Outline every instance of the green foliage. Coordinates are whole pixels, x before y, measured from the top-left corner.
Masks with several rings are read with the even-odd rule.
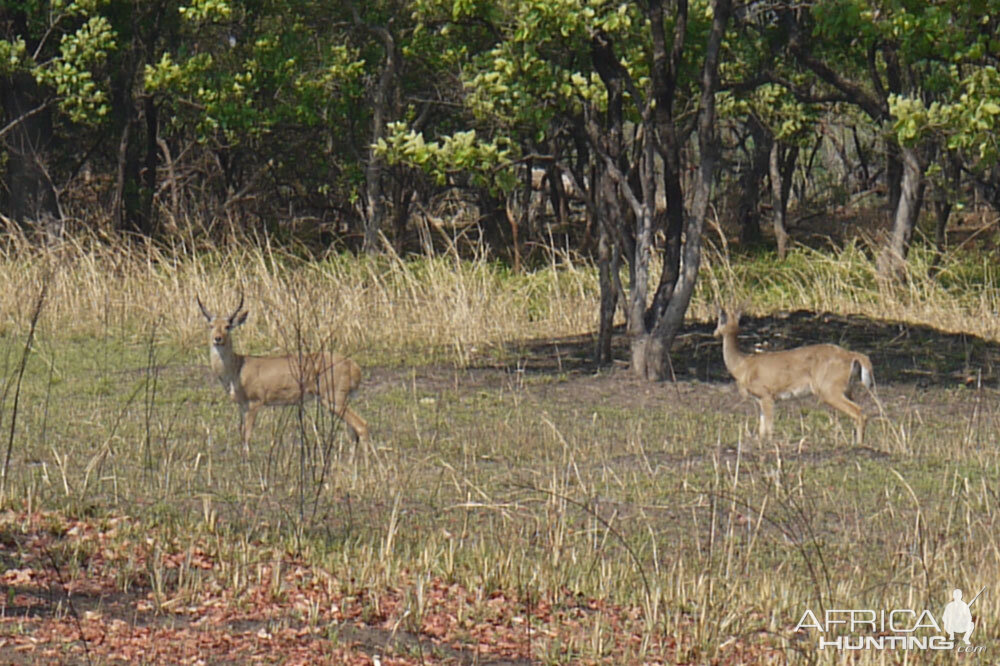
[[[857,0],[838,0],[814,5],[810,15],[813,25],[811,48],[839,67],[841,75],[857,73],[859,78],[870,78],[872,74],[884,81],[889,75],[887,62],[876,55],[885,52],[896,60],[902,89],[887,93],[895,136],[901,143],[913,145],[940,132],[948,136],[948,148],[972,150],[980,159],[993,160],[988,143],[979,133],[991,129],[995,106],[995,55],[997,46],[995,17],[1000,4],[991,0],[972,2],[919,3],[896,1],[870,3]]]
[[[329,205],[354,207],[364,186],[366,163],[372,142],[379,138],[374,103],[381,94],[380,123],[420,116],[433,126],[447,119],[447,113],[428,114],[423,106],[443,89],[434,71],[441,57],[440,42],[426,31],[416,30],[410,17],[411,4],[385,0],[356,6],[334,3],[231,0],[193,3],[179,9],[179,39],[144,71],[145,90],[153,94],[170,117],[171,132],[192,137],[206,146],[240,153],[239,162],[257,166],[266,161],[268,171],[298,194]],[[457,156],[457,165],[476,161],[462,149],[461,134],[449,142],[439,142]],[[394,70],[385,71],[391,59]]]
[[[219,141],[231,147],[259,139],[277,126],[289,123],[306,127],[343,127],[351,123],[344,117],[364,109],[362,78],[370,73],[370,64],[342,31],[322,35],[310,26],[337,20],[337,9],[314,6],[310,3],[260,3],[205,0],[178,9],[185,41],[209,43],[212,47],[193,53],[181,45],[164,53],[158,62],[145,68],[145,89],[161,95],[163,102],[173,108],[176,121],[194,120],[200,142]],[[222,32],[215,23],[224,19],[239,23],[239,36]]]
[[[349,7],[329,3],[238,0],[201,0],[178,8],[178,38],[143,73],[145,91],[154,94],[169,119],[170,133],[232,154],[237,164],[272,173],[299,196],[320,201],[332,198],[340,204],[355,196],[363,179],[363,166],[358,163],[370,139],[372,81],[377,80],[386,57],[372,33],[356,26]],[[361,19],[374,19],[393,9],[384,3],[370,3],[361,11]]]
[[[23,38],[19,38],[12,41],[0,40],[0,76],[9,76],[18,70],[22,63],[25,56],[26,46]]]
[[[581,112],[581,103],[585,101],[601,101],[604,91],[595,72],[589,67],[589,37],[597,30],[625,34],[642,22],[636,8],[624,5],[600,13],[587,3],[580,0],[562,0],[558,2],[528,0],[503,6],[508,12],[501,25],[505,38],[483,53],[474,58],[462,73],[467,95],[465,102],[479,120],[498,124],[508,130],[522,129],[538,141],[541,133],[559,115]],[[633,77],[640,77],[642,72],[633,72]]]
[[[747,88],[732,86],[716,95],[717,112],[720,119],[741,126],[751,114],[776,138],[781,143],[802,146],[811,141],[815,133],[815,126],[823,110],[822,105],[806,103],[796,98],[787,85],[767,81]],[[794,63],[776,57],[788,36],[778,22],[751,19],[737,24],[728,34],[724,44],[726,53],[720,64],[720,77],[723,81],[734,82],[748,81],[760,77],[761,72],[771,72],[800,90],[810,90],[810,77],[794,68]]]
[[[479,141],[475,130],[464,131],[442,137],[440,141],[426,142],[422,133],[409,129],[402,121],[389,125],[387,137],[378,141],[377,150],[390,164],[403,163],[415,165],[431,174],[439,184],[444,185],[451,174],[460,173],[470,174],[479,184],[490,186],[494,184],[506,189],[513,187],[515,175],[509,170],[500,168],[510,165],[515,148],[503,136],[490,141]],[[491,178],[490,174],[496,174],[496,179]]]
[[[110,52],[117,48],[117,37],[108,17],[100,13],[107,3],[99,0],[74,2],[53,2],[48,8],[29,3],[23,9],[27,25],[37,30],[39,34],[8,34],[8,39],[0,40],[0,75],[11,77],[19,72],[29,74],[44,89],[53,95],[59,109],[74,123],[91,124],[98,123],[110,111],[105,66]]]
[[[914,82],[928,89],[940,90],[948,86],[947,78],[936,79],[941,72],[940,63],[970,61],[982,56],[987,40],[979,28],[983,12],[993,2],[977,3],[919,3],[890,0],[876,3],[859,0],[837,0],[813,5],[810,14],[813,26],[811,47],[838,63],[858,67],[860,72],[868,66],[868,48],[891,48],[900,59],[903,67],[920,63],[923,70],[912,73],[919,78]],[[884,63],[877,63],[880,73],[884,75]]]
[[[198,23],[204,23],[214,21],[220,21],[229,18],[233,12],[229,2],[225,0],[194,0],[190,5],[178,7],[178,12],[187,20]]]
[[[774,84],[764,84],[743,95],[738,96],[729,91],[720,92],[717,98],[717,108],[720,117],[732,119],[737,122],[752,113],[766,126],[770,128],[775,138],[787,144],[804,145],[813,139],[814,127],[821,113],[820,105],[800,103],[785,87]]]
[[[943,138],[947,149],[961,151],[973,168],[986,169],[996,164],[1000,155],[1000,148],[997,141],[997,130],[1000,123],[1000,75],[994,66],[973,69],[970,74],[960,80],[957,95],[948,101],[927,103],[916,96],[894,96],[890,98],[890,108],[895,119],[894,130],[902,143],[914,143],[928,136],[937,136]],[[957,77],[959,68],[952,66],[953,75]]]
[[[442,59],[462,83],[461,100],[464,113],[460,128],[433,135],[401,122],[392,127],[389,137],[377,147],[390,161],[415,166],[431,173],[439,183],[445,183],[450,175],[465,171],[474,183],[508,189],[516,184],[514,160],[533,151],[533,145],[543,145],[568,124],[578,123],[585,113],[602,113],[607,104],[607,92],[591,61],[591,41],[596,32],[607,34],[614,41],[617,55],[637,88],[648,100],[649,70],[649,26],[641,7],[631,3],[610,4],[581,0],[516,0],[512,1],[422,0],[413,5],[421,47],[443,55]],[[692,39],[693,47],[685,50],[680,89],[690,92],[697,70],[688,63],[698,62],[702,43]],[[709,21],[707,6],[698,2],[692,7],[690,25],[693,34],[703,30]],[[638,121],[642,100],[631,100],[624,109],[632,121]],[[690,105],[691,99],[680,99],[678,105]],[[468,25],[487,25],[477,32]]]
[[[145,66],[145,87],[148,92],[162,92],[183,90],[187,91],[198,78],[206,73],[212,67],[213,61],[211,54],[199,54],[188,59],[182,64],[176,63],[169,52],[165,52],[158,63]]]

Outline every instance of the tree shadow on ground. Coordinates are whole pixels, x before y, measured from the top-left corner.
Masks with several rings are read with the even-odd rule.
[[[844,315],[799,310],[763,317],[742,316],[740,324],[740,348],[744,351],[776,351],[810,344],[831,343],[870,355],[877,383],[901,383],[922,386],[942,386],[962,384],[997,385],[1000,365],[1000,344],[970,334],[944,332],[931,327],[888,320],[878,320],[856,315]],[[595,334],[511,342],[506,350],[518,357],[519,368],[525,372],[543,374],[582,374],[597,372],[601,367],[594,362]],[[721,341],[712,336],[716,323],[695,322],[684,326],[676,338],[671,354],[673,379],[713,382],[732,381],[722,360]],[[613,356],[616,365],[628,364],[628,341],[620,327],[613,341]]]

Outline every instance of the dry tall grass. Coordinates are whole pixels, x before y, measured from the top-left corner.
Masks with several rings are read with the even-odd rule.
[[[179,342],[191,344],[201,328],[194,298],[196,294],[221,310],[236,302],[242,291],[252,312],[243,340],[254,345],[280,345],[293,319],[303,323],[310,339],[394,364],[429,353],[464,365],[473,355],[513,340],[568,336],[595,330],[599,298],[597,276],[593,266],[552,250],[548,267],[518,277],[487,259],[484,251],[472,260],[459,259],[455,254],[404,261],[397,257],[350,257],[336,254],[317,261],[267,246],[234,243],[209,251],[193,252],[181,247],[172,250],[137,242],[128,247],[89,237],[71,239],[56,248],[34,244],[17,232],[8,232],[0,241],[0,280],[8,287],[0,293],[0,309],[8,326],[25,324],[29,302],[44,280],[49,285],[49,308],[40,325],[42,332],[75,335],[103,335],[110,325],[120,332],[141,331],[152,320],[162,320],[162,330]],[[716,302],[747,302],[753,314],[800,309],[861,315],[969,333],[991,340],[1000,340],[1000,291],[996,288],[997,271],[989,257],[951,260],[935,280],[926,276],[931,253],[914,249],[907,283],[901,285],[880,280],[873,264],[856,244],[831,254],[798,247],[785,264],[777,264],[769,257],[737,261],[709,249],[688,317],[712,322]]]
[[[698,295],[691,312],[700,319],[710,320],[713,314],[700,308],[714,300],[751,303],[753,313],[762,316],[781,310],[799,309],[861,315],[876,320],[925,325],[947,332],[965,332],[990,340],[1000,340],[1000,292],[997,288],[1000,274],[993,259],[987,255],[966,254],[948,257],[935,278],[928,275],[933,255],[929,248],[917,245],[911,252],[904,283],[888,282],[880,278],[871,257],[876,250],[855,243],[842,249],[825,252],[800,246],[795,248],[784,263],[778,263],[769,255],[737,261],[718,253],[711,253],[698,287]]]
[[[464,364],[471,355],[511,339],[568,335],[589,329],[598,295],[595,272],[553,253],[550,267],[527,276],[516,276],[483,258],[463,262],[454,255],[408,261],[393,257],[354,258],[337,255],[314,261],[268,246],[241,244],[197,253],[145,244],[110,245],[93,238],[73,239],[55,249],[31,243],[16,232],[5,237],[0,248],[0,280],[9,287],[0,293],[0,308],[10,325],[24,325],[29,303],[44,281],[48,283],[48,311],[40,326],[43,333],[62,335],[103,335],[109,329],[141,335],[150,321],[162,320],[162,332],[184,344],[199,342],[203,326],[194,299],[197,294],[218,311],[234,306],[242,292],[252,314],[241,341],[259,348],[286,343],[292,321],[300,322],[309,342],[328,344],[363,357],[394,363],[428,354]]]

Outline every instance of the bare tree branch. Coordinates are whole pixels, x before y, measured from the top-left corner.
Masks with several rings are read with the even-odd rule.
[[[40,113],[49,107],[55,99],[51,98],[42,103],[42,104],[24,113],[9,123],[2,129],[0,129],[0,140],[2,140],[7,134],[15,129],[19,124]]]

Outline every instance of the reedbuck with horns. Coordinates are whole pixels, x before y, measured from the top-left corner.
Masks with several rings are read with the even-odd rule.
[[[367,438],[368,428],[365,420],[348,406],[348,398],[361,382],[361,368],[352,360],[339,354],[325,352],[262,357],[240,355],[234,352],[231,331],[245,323],[249,311],[242,311],[243,299],[241,294],[240,304],[229,317],[218,317],[209,312],[197,296],[197,302],[210,328],[209,344],[211,367],[225,390],[240,407],[242,415],[242,439],[245,451],[249,451],[249,443],[257,411],[261,406],[296,405],[309,398],[318,397],[324,406],[346,423],[352,440],[357,441],[358,437]]]
[[[776,400],[813,394],[832,407],[850,416],[856,423],[855,439],[858,445],[863,443],[866,418],[859,406],[848,397],[851,381],[859,370],[861,382],[870,389],[874,382],[871,362],[866,355],[849,351],[833,344],[818,344],[782,351],[745,354],[739,350],[737,339],[740,312],[720,308],[718,324],[713,336],[722,338],[724,363],[735,380],[742,396],[752,395],[757,401],[760,409],[759,435],[763,439],[771,436],[773,424],[773,408]]]

